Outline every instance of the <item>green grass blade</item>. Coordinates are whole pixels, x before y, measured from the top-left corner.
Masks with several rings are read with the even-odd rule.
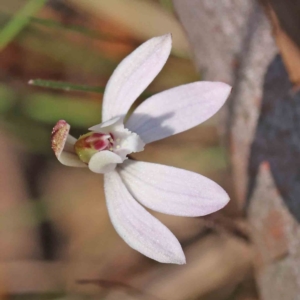
[[[75,84],[66,82],[54,81],[50,80],[34,79],[35,80],[30,80],[28,83],[31,85],[42,87],[46,88],[59,89],[67,91],[79,91],[86,92],[101,93],[101,95],[104,91],[104,87],[93,87]]]
[[[29,0],[17,13],[4,27],[0,32],[0,51],[6,47],[22,30],[30,21],[30,17],[35,14],[44,6],[47,1],[48,0]]]

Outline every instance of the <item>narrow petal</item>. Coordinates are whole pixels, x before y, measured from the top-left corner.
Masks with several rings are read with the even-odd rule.
[[[120,175],[131,194],[141,203],[147,207],[156,211],[168,214],[182,216],[188,216],[195,217],[210,214],[224,207],[228,203],[229,198],[226,192],[217,184],[211,180],[201,175],[188,171],[172,167],[151,163],[128,160],[121,165],[119,171]]]
[[[106,150],[105,151],[101,151],[97,153],[92,156],[89,162],[89,169],[93,172],[102,174],[113,171],[116,167],[116,164],[121,163],[122,161],[121,157],[118,155],[110,151]]]
[[[125,241],[132,248],[153,259],[163,263],[185,264],[185,257],[180,244],[174,235],[170,231],[170,230],[155,218],[134,199],[128,191],[118,173],[115,171],[105,175],[105,191],[108,210],[112,223],[118,233]]]
[[[143,102],[133,113],[126,124],[126,127],[130,130],[137,133],[146,144],[181,132],[189,129],[205,121],[215,114],[223,105],[230,93],[231,87],[225,83],[217,82],[195,82],[170,89],[155,95]]]
[[[77,141],[74,137],[69,134],[70,129],[70,125],[64,120],[59,120],[55,126],[52,131],[51,138],[52,148],[58,160],[64,165],[74,167],[87,167],[78,157],[74,149],[74,145]]]
[[[170,34],[153,38],[144,43],[122,61],[115,70],[112,75],[107,84],[103,100],[103,108],[102,121],[106,121],[117,116],[125,116],[132,104],[137,98],[153,80],[163,67],[170,53],[172,40]]]

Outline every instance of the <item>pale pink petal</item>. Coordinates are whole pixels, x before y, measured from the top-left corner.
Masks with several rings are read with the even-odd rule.
[[[114,117],[114,118],[109,120],[93,126],[88,129],[91,131],[105,133],[109,133],[116,128],[118,129],[119,128],[123,126],[123,118],[119,117]]]
[[[147,256],[162,263],[166,263],[185,264],[185,257],[180,244],[174,235],[170,231],[170,230],[155,218],[136,201],[128,191],[116,170],[105,175],[105,192],[108,210],[112,223],[116,230],[129,246]]]
[[[89,162],[89,169],[93,172],[102,174],[113,171],[116,167],[116,163],[117,164],[122,162],[122,158],[118,155],[110,151],[106,150],[105,151],[101,151],[97,153],[92,156]]]
[[[87,167],[87,165],[82,162],[78,157],[76,153],[74,153],[63,151],[59,157],[57,157],[60,162],[61,163],[66,166],[73,167]]]
[[[59,120],[55,126],[52,131],[51,138],[52,148],[58,160],[64,165],[74,167],[87,167],[79,158],[75,152],[74,147],[75,142],[76,144],[76,139],[69,134],[70,129],[70,125],[64,120]]]
[[[132,104],[137,98],[153,80],[163,67],[170,53],[172,40],[170,34],[153,38],[144,43],[122,61],[115,70],[108,82],[105,91],[103,101],[102,121],[107,121],[117,116],[125,116]]]
[[[129,130],[137,133],[146,144],[181,132],[189,129],[205,121],[215,114],[223,105],[230,93],[231,87],[225,83],[217,82],[195,82],[170,89],[155,95],[143,102],[133,113],[125,125]]]
[[[228,203],[229,199],[228,195],[220,186],[211,180],[201,175],[188,171],[172,167],[151,163],[128,160],[119,166],[119,172],[123,181],[132,195],[141,203],[151,209],[160,212],[173,215],[195,217],[210,214],[222,208]]]

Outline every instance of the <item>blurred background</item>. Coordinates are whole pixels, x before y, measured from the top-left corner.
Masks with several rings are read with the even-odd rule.
[[[198,299],[217,300],[298,299],[300,281],[294,268],[295,285],[288,290],[296,290],[290,298],[276,292],[280,298],[272,298],[268,291],[285,276],[289,266],[281,265],[282,277],[274,265],[270,275],[256,267],[266,261],[270,264],[287,256],[290,249],[284,226],[289,222],[296,228],[299,223],[285,219],[294,208],[269,208],[265,223],[262,216],[257,222],[257,216],[263,215],[264,203],[280,197],[281,189],[271,187],[274,181],[267,181],[256,191],[258,171],[269,172],[268,157],[261,156],[259,141],[267,139],[255,128],[266,127],[260,109],[265,93],[264,84],[269,64],[278,52],[270,28],[280,30],[274,10],[273,18],[263,10],[269,5],[248,1],[220,0],[219,6],[210,1],[132,0],[9,0],[0,0],[0,255],[0,299],[108,299],[113,300],[134,299],[179,300]],[[52,127],[60,118],[72,125],[71,134],[76,137],[86,132],[88,127],[100,123],[103,90],[113,70],[122,59],[147,39],[170,32],[174,36],[172,54],[163,70],[137,102],[142,101],[153,94],[175,86],[203,79],[224,81],[234,86],[233,95],[227,106],[211,119],[189,131],[146,146],[146,151],[134,156],[141,160],[179,167],[199,173],[216,181],[230,194],[231,202],[223,211],[204,218],[183,218],[154,213],[179,239],[187,256],[187,265],[181,266],[160,264],[145,257],[133,250],[117,235],[109,220],[103,192],[103,178],[86,170],[65,167],[59,164],[51,150],[50,137]],[[277,74],[275,87],[288,81],[285,91],[290,91],[292,86],[282,61],[277,57],[277,64],[268,74]],[[279,50],[287,40],[279,36]],[[278,69],[282,68],[285,78],[280,77]],[[287,120],[279,117],[281,125]],[[291,282],[291,275],[287,274],[287,281]],[[274,156],[283,157],[281,151]],[[297,58],[290,65],[297,65]],[[275,194],[266,194],[265,189]]]

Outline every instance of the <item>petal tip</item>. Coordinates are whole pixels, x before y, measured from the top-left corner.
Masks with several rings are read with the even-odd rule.
[[[229,85],[229,84],[222,82],[217,82],[219,86],[220,90],[222,90],[224,93],[226,97],[226,100],[230,94],[232,90],[232,86]]]
[[[213,198],[216,199],[215,204],[211,209],[204,214],[200,215],[203,216],[209,214],[214,213],[222,209],[229,203],[230,199],[230,198],[226,191],[220,186],[216,183],[212,181],[211,181],[215,187],[214,188],[214,194]]]
[[[161,48],[164,49],[168,52],[170,52],[172,47],[172,34],[170,33],[168,33],[166,34],[152,38],[154,39],[151,40],[156,42],[154,43],[158,43],[159,47],[163,47]]]
[[[221,208],[220,209],[224,208],[228,203],[229,203],[230,199],[229,195],[225,192],[224,198],[222,200]]]
[[[230,199],[229,195],[227,194],[225,190],[223,190],[222,195],[221,194],[218,198],[218,202],[214,209],[209,213],[208,214],[216,212],[222,209],[229,203]],[[202,215],[208,215],[206,214],[208,213],[204,214]]]
[[[182,248],[178,240],[177,239],[177,243],[178,243],[176,248],[177,248],[173,253],[173,255],[165,262],[168,263],[180,265],[182,265],[186,264],[186,258]]]
[[[167,43],[171,45],[172,45],[172,33],[168,33],[166,34],[161,36],[162,39]]]
[[[209,84],[208,87],[211,86],[213,93],[213,98],[215,102],[213,113],[211,116],[215,114],[225,103],[230,95],[232,88],[229,84],[222,82],[206,82]]]
[[[184,254],[182,252],[182,255],[175,260],[177,261],[173,263],[180,265],[185,265],[186,263],[186,258]]]
[[[174,247],[168,254],[166,253],[162,256],[154,252],[149,255],[142,252],[138,249],[133,247],[134,249],[155,260],[161,263],[169,264],[184,265],[186,264],[186,258],[182,248],[178,240],[176,238],[176,242],[173,241],[173,243],[169,245],[170,247],[169,249],[173,247]]]
[[[172,40],[172,32],[171,34],[170,32],[162,36],[163,37],[169,40]]]

